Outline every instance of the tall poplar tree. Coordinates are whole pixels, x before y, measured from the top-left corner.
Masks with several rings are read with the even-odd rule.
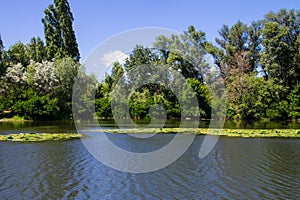
[[[3,42],[1,37],[1,33],[0,36],[0,77],[4,74],[5,68],[5,67],[2,54],[3,54],[4,47]]]
[[[44,31],[46,42],[46,53],[47,59],[51,60],[56,57],[61,58],[68,56],[73,58],[77,61],[79,61],[80,57],[78,46],[73,28],[73,23],[74,19],[69,4],[67,0],[54,0],[54,4],[49,5],[47,9],[43,12],[45,13],[45,17],[41,20],[44,25]]]
[[[1,33],[0,36],[0,60],[2,56],[2,52],[4,48],[3,42],[1,37]]]
[[[28,48],[30,59],[36,62],[40,62],[40,63],[44,60],[45,56],[45,50],[44,43],[41,39],[40,37],[33,37],[30,42],[27,46],[28,46]]]

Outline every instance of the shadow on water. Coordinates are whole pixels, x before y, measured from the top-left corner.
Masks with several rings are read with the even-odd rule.
[[[75,124],[71,121],[21,121],[17,121],[15,122],[0,122],[0,134],[21,133],[33,132],[40,133],[55,133],[76,132]]]
[[[300,124],[299,122],[287,121],[270,121],[266,122],[262,121],[255,121],[235,120],[228,120],[224,122],[224,128],[249,129],[300,129]],[[98,121],[101,127],[118,127],[113,119],[99,119]],[[166,121],[165,127],[175,128],[180,126],[180,120],[175,120],[177,119],[171,120],[171,119]],[[202,120],[200,121],[199,122],[199,128],[208,128],[211,122],[212,123],[218,123],[218,121]],[[135,123],[140,125],[141,126],[145,126],[147,125],[152,121],[148,120],[134,120]],[[126,124],[127,122],[125,119],[123,124]]]

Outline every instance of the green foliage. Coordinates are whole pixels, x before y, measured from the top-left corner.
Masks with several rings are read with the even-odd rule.
[[[0,33],[0,58],[2,55],[2,51],[4,50],[4,46],[1,35]]]
[[[20,63],[12,66],[8,67],[7,72],[1,81],[0,89],[1,95],[5,102],[0,104],[1,110],[7,109],[12,111],[12,113],[29,118],[36,118],[43,119],[47,117],[59,118],[70,118],[72,111],[71,107],[72,99],[72,92],[74,81],[77,75],[79,64],[70,58],[64,58],[55,62],[45,61],[41,63],[32,62],[25,68]]]
[[[102,132],[118,134],[151,134],[155,133],[166,134],[180,133],[187,134],[193,134],[202,135],[206,134],[215,135],[219,135],[231,137],[244,137],[248,138],[251,137],[256,138],[271,137],[271,138],[275,137],[294,138],[299,138],[300,136],[299,132],[300,133],[299,129],[243,129],[222,129],[222,132],[218,129],[198,128],[197,129],[193,128],[134,128],[128,129],[105,129],[100,131]],[[99,130],[92,130],[92,132],[99,132]]]
[[[41,39],[40,37],[34,38],[36,37],[33,37],[30,42],[27,46],[28,46],[29,56],[31,60],[37,62],[41,63],[42,61],[46,59],[46,55],[44,43]]]
[[[152,100],[150,93],[147,89],[145,89],[141,92],[136,91],[131,94],[129,103],[129,107],[130,113],[132,118],[138,119],[142,118],[140,119],[148,118],[148,113]]]
[[[4,74],[5,70],[6,70],[3,63],[3,57],[2,56],[4,49],[3,40],[2,42],[1,33],[0,35],[0,77]]]
[[[9,65],[10,65],[9,61],[9,57],[7,51],[5,51],[3,42],[1,37],[1,33],[0,36],[0,78],[5,75],[6,70]],[[1,83],[1,79],[0,81]]]
[[[54,58],[59,58],[70,57],[79,62],[80,56],[78,46],[72,24],[74,20],[72,12],[71,12],[69,4],[67,0],[54,0],[54,4],[49,5],[47,9],[43,12],[45,13],[45,17],[41,20],[44,25],[44,31],[46,42],[46,56],[48,60],[52,60]]]
[[[45,32],[46,46],[40,37],[33,37],[28,45],[19,42],[10,47],[6,52],[4,49],[3,42],[0,36],[0,97],[1,95],[0,111],[11,111],[12,115],[18,115],[33,119],[70,118],[72,111],[72,92],[74,81],[77,75],[79,67],[79,53],[74,31],[72,25],[73,17],[67,0],[55,0],[54,5],[50,5],[45,11],[45,16],[42,20]]]
[[[27,46],[20,42],[18,42],[9,48],[8,52],[9,60],[12,64],[16,64],[20,63],[23,67],[25,67],[29,64],[30,58],[28,53],[28,49]]]
[[[141,65],[150,64],[151,64],[155,57],[154,53],[152,52],[150,48],[146,48],[142,46],[138,45],[133,49],[133,50],[131,54],[130,55],[129,59],[126,59],[124,67],[128,71]]]
[[[162,107],[169,118],[192,117],[199,113],[202,118],[218,117],[223,107],[227,106],[226,118],[241,119],[266,119],[277,120],[296,119],[300,118],[300,85],[298,81],[300,77],[300,11],[283,9],[276,13],[272,12],[267,13],[263,20],[255,21],[248,25],[239,21],[231,26],[223,25],[219,31],[219,36],[216,40],[217,46],[207,41],[205,33],[191,26],[180,35],[158,36],[152,48],[136,45],[124,65],[114,62],[111,73],[99,84],[95,77],[86,75],[78,63],[80,56],[73,26],[74,19],[67,0],[54,0],[54,4],[49,5],[42,20],[44,26],[45,44],[41,38],[35,37],[26,45],[18,42],[5,51],[0,34],[0,113],[5,111],[18,116],[30,119],[64,119],[72,117],[72,107],[78,111],[78,117],[86,119],[92,118],[94,113],[101,117],[111,117],[114,111],[112,105],[116,102],[115,108],[118,112],[117,118],[150,118],[151,113],[157,118],[163,115]],[[199,103],[199,107],[188,103],[191,97],[196,97]],[[212,67],[208,62],[209,52],[217,65]],[[169,72],[178,72],[181,76],[168,73]],[[226,90],[227,105],[225,102],[224,90]],[[76,77],[80,77],[77,83],[74,87]],[[125,115],[128,109],[131,116]],[[72,90],[75,95],[72,102]],[[187,82],[180,82],[182,77]],[[142,70],[138,69],[143,66]]]
[[[300,84],[298,83],[297,83],[293,90],[290,93],[287,98],[288,98],[289,102],[289,117],[293,119],[299,119],[300,117]]]
[[[293,87],[300,78],[300,44],[299,40],[300,36],[300,10],[297,11],[293,10],[288,11],[283,9],[277,13],[271,12],[267,13],[263,22],[264,26],[262,33],[263,37],[262,43],[264,47],[264,50],[261,56],[261,65],[267,73],[269,77],[273,78],[277,83],[281,84],[286,86]]]
[[[20,116],[23,116],[28,119],[40,120],[51,119],[55,119],[58,113],[59,109],[58,104],[57,106],[58,100],[57,98],[52,98],[49,94],[47,95],[39,96],[34,90],[30,89],[26,90],[23,90],[21,94],[18,96],[17,100],[12,107],[12,112]]]
[[[72,104],[70,103],[72,107],[74,120],[89,120],[94,118],[95,116],[95,112],[97,112],[97,103],[95,106],[95,95],[99,95],[95,93],[95,87],[97,92],[98,91],[100,90],[96,88],[97,84],[97,80],[95,76],[90,76],[85,74],[83,67],[82,67],[78,70],[76,80],[73,86],[72,91],[69,92],[69,94],[73,93],[72,100]],[[71,110],[70,109],[69,114],[71,114]]]
[[[231,27],[225,25],[221,28],[219,32],[220,38],[216,38],[216,42],[220,46],[218,47],[211,45],[206,45],[206,50],[214,56],[215,62],[219,68],[221,75],[227,84],[228,80],[227,80],[231,75],[233,69],[238,69],[244,73],[250,73],[258,68],[259,56],[261,49],[262,51],[261,40],[261,33],[262,25],[260,21],[256,22],[252,22],[251,27],[239,21]],[[239,62],[241,56],[243,57],[244,63],[248,63],[246,65]]]
[[[265,118],[276,119],[286,119],[286,113],[287,105],[285,101],[281,101],[281,94],[286,90],[282,86],[274,84],[274,81],[270,80],[267,81],[260,77],[248,76],[241,80],[243,85],[243,91],[239,95],[233,96],[229,96],[228,101],[228,106],[229,108],[227,114],[228,118],[253,119],[261,119]],[[227,94],[229,95],[233,93],[233,87],[227,87]]]
[[[96,114],[97,116],[109,118],[112,117],[111,104],[110,98],[106,97],[101,97],[103,98],[96,98],[95,100]]]
[[[122,79],[123,73],[123,69],[121,64],[117,62],[116,61],[113,65],[111,75],[108,75],[106,76],[104,81],[108,88],[110,88],[110,90],[112,90],[118,82],[121,77]],[[128,59],[126,62],[128,63],[126,65],[129,69],[131,64],[132,66],[132,63],[129,63]]]
[[[207,86],[202,83],[198,80],[194,79],[187,79],[187,81],[191,86],[194,91],[198,101],[199,105],[199,107],[200,117],[205,118],[210,118],[211,116],[211,101],[210,99],[211,97]]]
[[[6,141],[25,142],[32,142],[51,141],[61,141],[65,140],[78,139],[84,136],[82,134],[74,133],[20,133],[18,134],[0,135],[0,141]]]
[[[0,113],[2,113],[7,107],[7,100],[4,96],[0,96]]]
[[[56,80],[57,81],[53,89],[54,95],[58,98],[58,102],[60,106],[60,112],[63,118],[70,118],[72,111],[72,95],[73,87],[75,79],[77,76],[80,65],[75,61],[71,58],[67,57],[67,58],[60,59],[55,61],[55,70],[54,68]]]
[[[130,117],[138,119],[149,119],[150,110],[156,118],[162,117],[162,113],[161,108],[165,110],[167,117],[172,118],[180,118],[182,115],[188,117],[194,117],[200,113],[201,117],[210,117],[210,96],[207,87],[198,79],[187,78],[187,80],[182,86],[179,80],[184,77],[172,77],[168,72],[168,62],[161,57],[161,51],[154,49],[145,48],[141,46],[136,46],[124,65],[124,71],[120,63],[115,63],[112,70],[112,74],[107,76],[104,81],[98,85],[96,92],[96,111],[98,116],[103,117],[111,117],[111,101],[114,107],[114,117],[119,118],[125,118]],[[188,100],[192,97],[198,98],[201,107],[191,105]],[[144,84],[145,80],[149,80],[150,84]],[[171,83],[174,92],[169,88]],[[129,110],[130,116],[125,114]],[[180,104],[178,98],[182,99]],[[161,107],[154,107],[159,104]],[[175,93],[181,95],[177,97]],[[112,99],[112,92],[114,99]],[[118,102],[115,104],[112,102]]]
[[[170,37],[162,36],[158,36],[156,40],[153,45],[155,49],[160,52],[159,58],[161,59],[163,64],[168,64],[172,68],[180,72],[186,78],[199,79],[197,80],[203,81],[204,77],[207,73],[208,68],[207,64],[204,60],[204,57],[207,53],[204,47],[209,46],[205,36],[205,33],[201,31],[196,31],[195,26],[190,26],[187,31],[182,34],[178,35],[171,35]]]

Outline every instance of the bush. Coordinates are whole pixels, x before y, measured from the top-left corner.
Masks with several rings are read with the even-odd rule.
[[[293,119],[299,119],[300,117],[300,100],[299,102],[300,96],[300,84],[297,84],[294,88],[290,93],[288,96],[289,104],[289,114],[288,116]]]
[[[12,107],[12,113],[16,115],[23,116],[27,119],[41,120],[56,119],[54,118],[58,116],[59,108],[57,104],[57,98],[52,98],[49,94],[41,96],[38,96],[36,92],[32,89],[28,89],[23,91],[18,98],[18,99]]]

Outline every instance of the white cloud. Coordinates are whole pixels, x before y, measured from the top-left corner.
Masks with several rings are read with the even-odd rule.
[[[122,64],[124,64],[126,59],[127,57],[128,59],[128,55],[127,55],[124,53],[118,50],[113,50],[115,51],[111,51],[104,54],[101,59],[102,63],[106,65],[104,66],[109,66],[116,62],[118,62]]]

